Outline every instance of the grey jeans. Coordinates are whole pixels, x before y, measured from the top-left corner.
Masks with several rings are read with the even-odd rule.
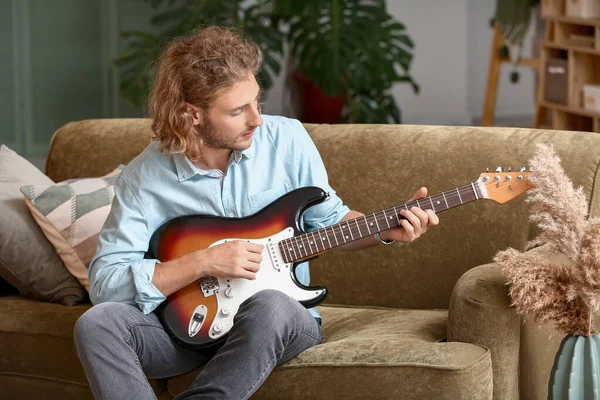
[[[273,368],[288,361],[303,351],[322,342],[322,331],[320,325],[308,310],[295,300],[284,293],[274,290],[265,290],[254,295],[241,305],[227,340],[221,347],[212,351],[187,349],[173,342],[154,313],[145,315],[136,307],[119,303],[101,303],[91,308],[78,319],[74,329],[75,346],[95,399],[157,399],[147,378],[164,378],[186,373],[200,366],[204,366],[189,389],[177,396],[176,400],[189,399],[248,399],[266,379]]]

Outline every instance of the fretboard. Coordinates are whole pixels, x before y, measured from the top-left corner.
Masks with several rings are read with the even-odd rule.
[[[331,249],[398,226],[404,217],[399,213],[403,209],[408,210],[415,206],[424,209],[431,209],[437,213],[483,198],[478,182],[463,186],[409,202],[370,214],[338,223],[334,225],[280,241],[279,248],[286,263],[296,262],[302,260]]]

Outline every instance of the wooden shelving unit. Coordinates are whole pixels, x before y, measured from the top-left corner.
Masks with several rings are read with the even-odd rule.
[[[539,81],[537,97],[536,114],[533,127],[540,128],[548,127],[554,129],[587,131],[600,132],[600,112],[585,109],[583,105],[583,86],[587,84],[600,85],[600,19],[583,19],[564,16],[564,0],[545,0],[548,5],[542,13],[542,18],[546,20],[545,40],[542,44],[540,55]],[[565,67],[565,80],[557,81],[553,76],[549,76],[549,70]]]

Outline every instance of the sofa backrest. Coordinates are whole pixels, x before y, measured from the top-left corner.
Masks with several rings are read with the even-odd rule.
[[[499,166],[516,169],[528,163],[537,141],[553,145],[562,160],[563,167],[576,186],[582,185],[590,203],[590,213],[596,217],[600,212],[600,198],[598,194],[598,165],[600,161],[600,135],[591,133],[504,128],[458,127],[395,125],[325,125],[305,124],[320,152],[329,173],[330,184],[351,209],[367,213],[405,203],[419,187],[424,186],[433,194],[475,181],[488,166],[492,170]],[[392,307],[429,308],[446,308],[455,283],[462,274],[473,267],[490,262],[495,254],[509,246],[521,250],[537,231],[530,221],[525,194],[503,205],[487,200],[473,202],[440,214],[441,224],[413,243],[388,246],[378,246],[358,252],[347,253],[336,251],[325,253],[311,263],[311,283],[329,288],[327,303]],[[150,122],[145,119],[103,119],[69,123],[57,131],[53,138],[47,162],[47,174],[56,182],[71,178],[97,176],[110,172],[119,164],[126,164],[149,144]]]

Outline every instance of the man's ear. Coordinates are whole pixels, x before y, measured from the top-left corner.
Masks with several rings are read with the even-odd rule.
[[[195,126],[200,125],[202,122],[202,118],[203,114],[201,109],[195,106],[190,103],[186,102],[186,110],[188,114],[192,117],[194,127]]]

